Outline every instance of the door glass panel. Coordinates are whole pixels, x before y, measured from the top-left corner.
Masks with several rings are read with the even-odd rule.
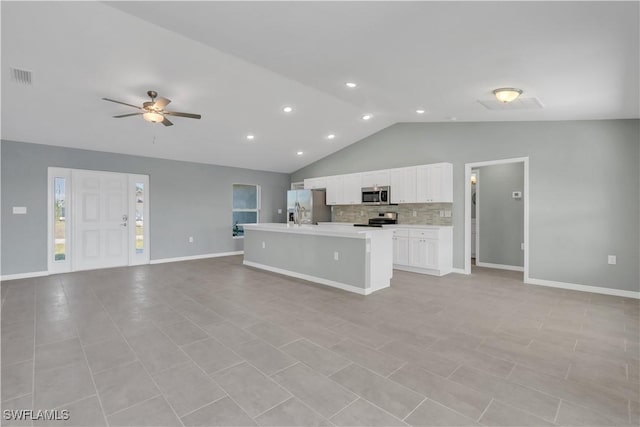
[[[139,254],[144,253],[144,206],[145,198],[144,183],[136,183],[135,217],[135,226],[136,234],[135,232],[136,244],[136,253]]]
[[[61,177],[54,177],[54,261],[64,261],[66,258],[66,247],[67,249],[66,240],[66,179]]]

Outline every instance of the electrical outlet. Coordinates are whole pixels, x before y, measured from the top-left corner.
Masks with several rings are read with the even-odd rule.
[[[608,264],[612,265],[616,265],[617,261],[617,257],[614,255],[608,255]]]
[[[440,210],[439,212],[439,216],[442,218],[443,217],[445,217],[445,213],[444,210]]]
[[[189,236],[188,241],[189,243],[193,243],[194,242],[194,238],[193,236]]]
[[[282,209],[281,208],[277,210],[278,215],[279,214],[282,214]]]
[[[263,241],[262,244],[262,248],[265,249],[266,247],[266,242]]]
[[[521,243],[521,250],[524,250],[524,243]]]
[[[339,252],[335,251],[334,254],[334,260],[337,261],[339,260]]]
[[[445,210],[445,217],[450,218],[452,215],[452,211],[450,210]]]
[[[417,211],[415,210],[414,209],[412,213],[413,217],[417,217]]]

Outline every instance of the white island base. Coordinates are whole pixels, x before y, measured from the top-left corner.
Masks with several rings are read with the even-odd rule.
[[[393,231],[374,228],[337,228],[312,225],[301,226],[275,223],[244,225],[244,265],[269,271],[341,289],[363,295],[368,295],[378,290],[389,287],[393,269]]]

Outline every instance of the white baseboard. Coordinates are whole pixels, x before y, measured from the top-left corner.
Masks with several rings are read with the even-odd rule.
[[[14,274],[4,275],[0,276],[0,280],[5,281],[21,279],[39,277],[48,276],[50,272],[46,271],[37,271],[39,272],[34,272]]]
[[[452,268],[452,273],[463,274],[467,274],[464,269],[465,268]]]
[[[393,264],[393,268],[398,270],[421,274],[436,276],[441,277],[445,275],[453,271],[451,271],[432,269],[427,269],[409,266],[403,265]]]
[[[524,267],[518,266],[505,265],[499,264],[480,262],[476,262],[476,266],[480,267],[484,267],[498,269],[523,272],[524,271]]]
[[[283,269],[244,260],[242,264],[252,267],[280,274],[305,280],[333,287],[362,295],[368,295],[375,291],[369,288],[360,288],[355,286],[318,277]],[[384,289],[382,287],[374,290]]]
[[[233,251],[235,252],[230,252],[214,253],[190,256],[169,258],[159,259],[150,260],[150,264],[158,264],[175,262],[204,259],[237,255],[242,255],[245,251]]]
[[[616,296],[631,298],[636,299],[640,299],[640,292],[616,289],[594,286],[584,285],[571,283],[539,279],[529,278],[525,283],[542,286],[566,289]]]

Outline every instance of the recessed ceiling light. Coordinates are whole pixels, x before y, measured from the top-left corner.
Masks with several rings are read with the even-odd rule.
[[[303,152],[302,151],[298,151],[296,154],[299,156],[303,155]]]
[[[283,110],[285,113],[289,113],[293,111],[293,108],[289,106],[285,106],[284,108],[283,106]]]
[[[255,136],[252,134],[248,134],[246,137],[247,140],[254,140]]]
[[[450,121],[457,121],[457,117],[452,116],[448,118]]]
[[[347,87],[352,89],[357,87],[357,84],[353,82],[346,82],[345,84]]]
[[[329,134],[328,136],[327,134],[327,139],[333,139],[337,136],[334,134]]]
[[[425,112],[425,110],[423,109],[417,109],[416,112],[418,114],[424,114]]]
[[[370,120],[372,117],[372,115],[370,114],[366,114],[362,116],[362,120]]]

